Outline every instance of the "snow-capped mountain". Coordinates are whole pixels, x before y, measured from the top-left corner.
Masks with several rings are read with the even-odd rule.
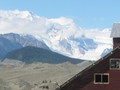
[[[88,38],[87,34],[84,34],[78,37],[74,36],[76,35],[71,35],[67,37],[63,37],[64,33],[58,31],[54,32],[50,32],[50,36],[48,32],[49,38],[49,43],[45,39],[45,41],[49,47],[58,52],[72,57],[77,58],[89,60],[96,60],[100,58],[100,57],[105,55],[112,50],[112,42],[111,38],[110,38],[106,36],[106,37],[102,35],[101,38],[99,34],[101,34],[101,33],[105,35],[107,34],[105,33],[110,34],[110,30],[106,29],[107,30],[100,31],[99,30],[97,35],[96,33],[96,37],[94,33],[94,39],[93,36],[89,37]],[[107,53],[106,51],[107,49]]]
[[[69,18],[63,17],[50,19],[36,15],[28,11],[18,11],[20,10],[8,11],[0,10],[0,33],[4,34],[7,33],[16,33],[24,35],[25,34],[29,34],[33,36],[39,40],[44,42],[50,49],[57,52],[71,57],[89,60],[96,60],[98,59],[105,54],[106,50],[112,49],[112,39],[110,38],[110,34],[111,30],[109,29],[100,30],[98,29],[86,29],[78,27],[71,18]]]

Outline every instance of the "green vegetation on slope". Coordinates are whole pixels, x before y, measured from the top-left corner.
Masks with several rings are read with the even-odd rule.
[[[44,49],[30,46],[29,46],[16,50],[13,51],[8,53],[4,58],[4,59],[8,58],[6,59],[11,59],[18,60],[22,61],[28,64],[35,62],[49,63],[53,64],[62,63],[68,61],[74,64],[76,64],[82,62],[83,60],[76,59],[65,56],[51,51],[49,50]]]

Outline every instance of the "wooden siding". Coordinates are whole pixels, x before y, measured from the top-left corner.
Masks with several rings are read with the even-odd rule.
[[[70,82],[68,81],[69,83],[59,89],[62,90],[120,90],[120,70],[110,70],[109,66],[110,64],[110,58],[120,58],[120,50],[119,48],[115,50],[113,54],[112,54],[106,58],[100,61],[96,64],[94,65],[88,70],[84,72],[80,75],[71,81]],[[94,73],[109,73],[109,84],[94,84]]]

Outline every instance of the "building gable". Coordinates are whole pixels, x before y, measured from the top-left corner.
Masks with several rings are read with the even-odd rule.
[[[120,58],[120,47],[115,48],[112,52],[111,52],[99,60],[97,61],[93,64],[88,67],[82,71],[66,82],[57,89],[55,90],[102,90],[100,89],[105,90],[119,90],[120,88],[119,83],[120,83],[120,78],[118,76],[120,76],[120,70],[111,70],[110,67],[110,59],[113,58]],[[109,75],[109,83],[107,84],[95,84],[94,81],[94,74],[96,73],[108,73]],[[119,79],[115,79],[113,78],[117,78],[118,77]],[[116,87],[117,89],[114,88]]]

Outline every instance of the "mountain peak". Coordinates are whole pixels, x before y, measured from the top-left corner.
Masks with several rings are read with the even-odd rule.
[[[30,20],[34,20],[33,19],[36,15],[31,12],[27,11],[11,10],[7,11],[3,10],[0,10],[0,17],[4,19],[14,19],[18,18]]]

